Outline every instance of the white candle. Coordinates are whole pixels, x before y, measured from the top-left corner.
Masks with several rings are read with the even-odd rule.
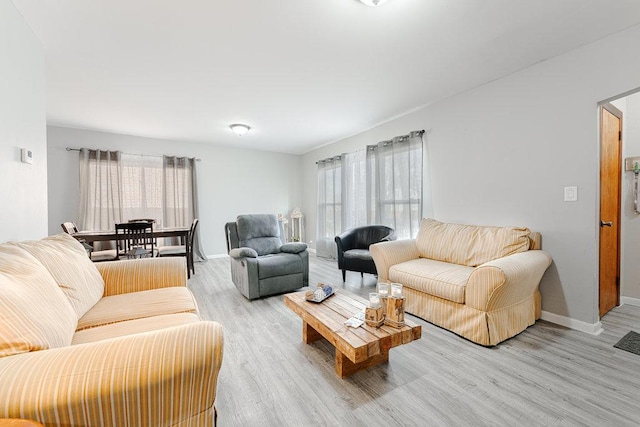
[[[382,297],[387,297],[389,292],[389,285],[386,283],[378,283],[378,294]]]
[[[391,296],[397,298],[401,298],[402,296],[402,284],[398,283],[392,283],[391,286]]]
[[[370,293],[369,296],[370,307],[373,308],[377,308],[381,306],[380,297],[378,293]]]

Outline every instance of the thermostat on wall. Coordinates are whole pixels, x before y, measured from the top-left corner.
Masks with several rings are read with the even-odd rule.
[[[29,149],[25,148],[21,148],[21,161],[25,163],[32,164],[33,162],[33,152]]]

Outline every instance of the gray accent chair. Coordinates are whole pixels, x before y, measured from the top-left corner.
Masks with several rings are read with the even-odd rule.
[[[285,243],[282,228],[275,215],[265,214],[239,215],[235,222],[225,223],[225,231],[227,242],[227,248],[230,258],[232,281],[243,295],[250,300],[293,291],[302,287],[308,286],[308,277],[309,269],[307,245],[299,242]]]

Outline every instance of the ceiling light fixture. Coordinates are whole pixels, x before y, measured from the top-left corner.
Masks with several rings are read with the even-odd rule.
[[[233,132],[239,136],[242,136],[248,132],[251,128],[251,127],[245,124],[231,124],[229,127]]]
[[[388,0],[360,0],[362,3],[368,6],[374,7],[382,4]]]

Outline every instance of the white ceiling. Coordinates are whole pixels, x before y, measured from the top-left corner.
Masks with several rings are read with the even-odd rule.
[[[495,79],[640,23],[640,0],[391,0],[375,9],[352,0],[12,0],[44,46],[46,54],[48,124],[158,138],[226,145],[298,154],[357,133],[406,112]],[[240,122],[252,126],[251,132],[241,138],[231,133],[227,125]]]

